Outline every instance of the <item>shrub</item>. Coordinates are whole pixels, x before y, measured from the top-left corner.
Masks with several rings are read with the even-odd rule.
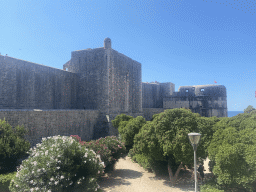
[[[217,189],[216,187],[209,185],[204,185],[200,187],[200,191],[203,192],[224,192],[224,190]]]
[[[125,121],[120,122],[118,129],[119,132],[122,138],[122,140],[125,144],[126,146],[130,146],[132,147],[134,143],[134,139],[135,135],[139,133],[140,129],[146,124],[146,120],[141,116],[139,116],[133,119],[128,121],[129,122]]]
[[[101,160],[99,155],[96,156],[95,152],[84,147],[71,137],[63,136],[55,136],[53,137],[43,138],[41,144],[37,144],[37,146],[29,150],[30,155],[28,159],[22,162],[22,164],[19,168],[15,178],[11,182],[9,188],[12,192],[19,191],[28,191],[32,190],[47,191],[45,190],[54,191],[76,191],[80,189],[86,189],[86,191],[96,191],[98,187],[97,179],[103,172],[104,164]]]
[[[17,126],[14,130],[7,122],[6,124],[5,119],[2,122],[0,119],[0,165],[1,169],[0,170],[0,174],[8,173],[16,171],[16,166],[20,165],[19,159],[24,157],[29,149],[30,147],[30,143],[24,139],[25,133],[27,132],[24,128],[24,126],[21,127]]]
[[[209,151],[209,159],[214,161],[216,163],[213,168],[213,172],[217,179],[218,184],[226,188],[235,188],[241,190],[252,191],[256,191],[254,186],[256,178],[256,172],[255,168],[256,164],[255,160],[256,158],[255,152],[256,148],[256,133],[255,129],[251,128],[243,127],[243,129],[239,131],[238,124],[236,128],[234,127],[229,127],[229,126],[223,130],[219,129],[214,133],[213,139],[208,149]]]
[[[153,159],[143,154],[135,154],[132,158],[132,160],[136,162],[146,170],[151,172],[153,169],[153,163],[154,163]]]
[[[0,177],[0,181],[1,191],[9,191],[9,187],[11,180],[15,177],[17,172],[13,172],[11,173],[1,174]]]
[[[124,157],[126,152],[126,148],[125,147],[123,142],[122,144],[122,142],[118,140],[116,136],[106,136],[108,137],[98,139],[96,142],[98,141],[100,145],[101,144],[105,144],[111,151],[111,153],[114,159],[118,160],[119,159],[122,157]]]
[[[134,118],[132,116],[124,115],[126,114],[121,114],[117,116],[116,116],[114,120],[111,121],[114,128],[118,129],[120,122],[124,121],[128,121]]]
[[[207,183],[201,186],[200,187],[200,192],[223,192],[225,191],[220,189],[222,188],[217,184],[216,179],[217,178],[213,178],[208,181],[207,182]]]
[[[108,136],[104,138],[101,138],[95,141],[85,142],[79,142],[83,145],[90,149],[94,150],[97,153],[95,154],[99,154],[102,160],[105,164],[106,165],[105,172],[107,172],[112,171],[114,166],[118,160],[119,159],[125,155],[126,151],[124,144],[119,141],[115,136]]]

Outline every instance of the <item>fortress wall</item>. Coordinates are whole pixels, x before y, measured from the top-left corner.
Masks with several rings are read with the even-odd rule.
[[[31,143],[34,147],[36,143],[41,142],[42,137],[45,137],[59,135],[66,136],[75,135],[79,135],[83,141],[88,141],[92,139],[95,127],[98,121],[100,114],[97,110],[46,110],[36,111],[29,109],[19,110],[0,110],[0,119],[3,120],[5,116],[5,121],[9,123],[14,129],[17,125],[22,126],[22,123],[26,129],[28,127],[29,132],[26,137]]]
[[[160,83],[160,97],[158,106],[159,108],[163,108],[163,98],[171,96],[173,93],[174,91],[175,93],[175,84],[171,83],[172,82],[169,82],[165,83]]]
[[[195,95],[197,96],[201,96],[205,95],[203,96],[219,97],[224,97],[228,96],[226,94],[226,90],[225,86],[221,85],[198,85],[193,87],[195,87]]]
[[[169,83],[142,83],[142,88],[143,108],[163,108],[163,98],[167,97],[172,95],[175,90],[175,86],[173,83],[167,82]]]
[[[173,93],[174,91],[175,93],[175,84],[171,83],[172,82],[168,82],[166,83],[160,83],[161,91],[162,98],[171,96]]]
[[[110,51],[109,70],[109,87],[110,87],[109,91],[110,113],[117,113],[121,112],[123,113],[127,113],[132,110],[131,100],[130,89],[132,89],[133,85],[131,79],[131,75],[132,71],[129,71],[131,63],[131,59],[130,61],[129,58],[124,56],[116,51],[112,50],[108,50]]]
[[[189,106],[190,102],[186,100],[184,101],[183,101],[178,98],[174,99],[176,100],[171,100],[168,98],[164,98],[163,104],[164,108],[164,109],[168,109],[181,108],[189,108],[190,104]]]
[[[189,108],[194,113],[198,113],[202,116],[209,117],[213,116],[222,117],[227,117],[227,102],[225,97],[213,97],[203,96],[191,97],[177,96],[180,94],[176,94],[176,96],[171,97],[164,98],[163,104],[164,108],[164,109],[183,108]]]
[[[128,57],[112,49],[111,48],[110,69],[110,74],[109,72],[110,81],[109,79],[110,85],[109,97],[110,99],[110,107],[111,113],[127,112],[131,113],[138,113],[142,112],[142,99],[141,88],[142,90],[141,83],[141,65],[139,62],[135,61]]]
[[[162,112],[164,112],[165,109],[161,108],[143,108],[143,116],[146,120],[147,121],[151,121],[151,120],[153,116],[153,115],[158,114]]]
[[[146,83],[142,83],[142,93],[143,103],[142,107],[144,111],[144,108],[153,108],[154,104],[152,92],[154,90],[152,90],[153,88],[151,84]]]
[[[162,103],[162,99],[160,91],[161,89],[160,85],[156,83],[152,83],[146,84],[148,83],[142,83],[142,88],[143,108],[161,108]]]
[[[45,109],[75,108],[76,92],[76,82],[77,78],[76,75],[66,71],[22,60],[9,57],[0,56],[0,83],[1,87],[0,92],[0,109],[32,109],[36,108]]]
[[[106,51],[102,48],[95,49],[90,49],[78,51],[73,51],[72,54],[71,62],[68,69],[70,72],[77,73],[79,78],[78,89],[78,95],[77,99],[78,109],[84,109],[82,108],[89,109],[100,110],[101,112],[108,113],[108,86],[109,88],[108,81],[108,72],[107,60],[109,56]]]

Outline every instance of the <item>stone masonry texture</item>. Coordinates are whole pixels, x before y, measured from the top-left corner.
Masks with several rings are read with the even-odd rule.
[[[167,109],[180,108],[189,108],[194,112],[206,117],[216,116],[219,117],[227,117],[227,99],[225,86],[221,85],[209,85],[181,86],[177,92],[175,92],[175,86],[172,82],[160,83],[146,83],[142,82],[142,78],[141,63],[138,62],[112,49],[112,43],[110,38],[104,39],[104,47],[93,49],[88,49],[71,52],[71,59],[63,65],[63,70],[34,63],[6,56],[0,56],[0,120],[5,119],[13,127],[24,125],[29,132],[26,138],[30,141],[32,146],[41,141],[42,137],[58,135],[78,135],[85,141],[96,139],[110,135],[118,136],[118,131],[112,126],[111,122],[117,115],[126,114],[134,117],[143,116],[147,121],[151,120],[154,114],[160,113]]]

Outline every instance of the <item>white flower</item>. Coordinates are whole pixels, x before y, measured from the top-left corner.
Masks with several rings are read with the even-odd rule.
[[[32,171],[32,175],[34,172],[35,171]]]
[[[88,160],[91,161],[91,159]]]
[[[37,165],[37,162],[35,161],[31,163],[35,166]]]
[[[96,157],[100,159],[100,155],[96,155],[98,156]]]
[[[55,185],[59,184],[58,183],[58,181],[55,181]]]
[[[51,178],[50,181],[53,181],[55,179]]]
[[[88,155],[88,153],[85,153],[84,157],[86,158]]]
[[[32,185],[33,181],[33,180],[31,180],[30,182]]]
[[[85,177],[82,178],[85,179]]]
[[[60,159],[58,162],[59,163],[61,163]]]
[[[40,172],[41,170],[42,169],[38,169],[37,172]]]
[[[61,176],[60,179],[63,179],[64,177],[65,176]]]
[[[57,167],[57,169],[60,169],[60,167]]]
[[[45,153],[45,155],[48,155],[48,149]]]
[[[17,184],[16,187],[19,187]]]
[[[33,188],[29,191],[34,191],[34,188]]]
[[[79,184],[82,182],[77,182]]]
[[[46,140],[46,138],[42,138],[42,141]]]
[[[86,161],[83,162],[86,163]]]
[[[40,153],[37,153],[36,152],[35,157],[40,155],[38,154]]]
[[[61,155],[56,156],[59,157],[61,157]]]
[[[100,174],[100,171],[98,171],[98,174]]]
[[[51,192],[51,190],[48,190],[48,192]]]
[[[72,182],[68,185],[72,185],[73,183],[73,181],[70,181]]]
[[[35,189],[36,191],[40,189],[38,188],[37,186]]]

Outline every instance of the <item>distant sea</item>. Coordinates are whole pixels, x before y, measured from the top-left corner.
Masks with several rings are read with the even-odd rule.
[[[228,117],[231,117],[235,116],[240,113],[244,113],[244,111],[228,111]]]

